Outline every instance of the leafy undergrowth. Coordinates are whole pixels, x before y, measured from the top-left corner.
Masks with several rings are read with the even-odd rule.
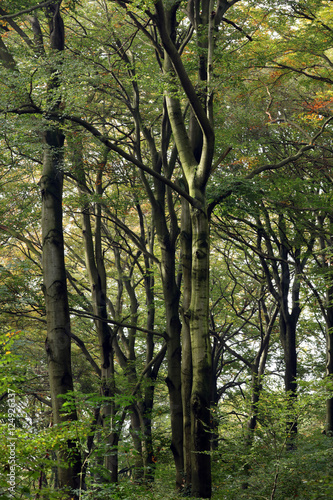
[[[250,451],[246,451],[242,437],[242,428],[230,427],[230,421],[221,431],[218,449],[212,453],[212,470],[213,500],[326,500],[333,497],[333,437],[327,436],[321,432],[322,423],[313,418],[308,420],[303,419],[303,424],[300,428],[297,443],[292,451],[287,451],[281,434],[279,435],[280,424],[276,422],[270,426],[258,428]],[[57,500],[64,498],[59,491],[51,487],[56,463],[54,452],[59,445],[52,428],[48,430],[47,436],[42,433],[32,434],[23,428],[16,428],[15,433],[16,459],[16,499],[34,499],[38,493],[40,499]],[[175,491],[175,472],[171,453],[166,445],[157,462],[154,483],[147,484],[135,482],[131,477],[121,475],[118,485],[101,480],[101,469],[90,468],[87,477],[87,491],[80,491],[80,500],[173,500],[186,496],[181,492]],[[5,444],[0,462],[4,473],[0,479],[0,500],[9,499],[6,476],[10,450]],[[41,487],[42,470],[47,476],[49,488]],[[72,430],[65,428],[63,439],[67,437]],[[50,451],[46,456],[45,452],[47,446]]]
[[[214,499],[231,500],[325,500],[333,497],[333,485],[332,481],[333,467],[333,442],[332,438],[325,436],[319,430],[310,435],[300,435],[297,447],[292,451],[284,451],[278,454],[273,444],[265,447],[262,441],[254,444],[250,457],[246,457],[240,448],[229,448],[228,453],[221,453],[213,468]],[[244,471],[244,463],[249,463],[249,468],[246,475]]]
[[[333,440],[318,431],[311,435],[300,435],[298,447],[291,452],[285,452],[278,458],[273,446],[266,449],[260,444],[254,446],[252,457],[256,457],[247,476],[245,476],[243,466],[245,455],[236,443],[228,446],[228,453],[224,453],[223,446],[213,457],[213,500],[326,500],[333,497],[333,484],[331,479],[333,472]],[[134,483],[127,479],[122,480],[118,485],[109,485],[98,491],[85,492],[81,500],[172,500],[184,497],[181,493],[177,493],[174,488],[174,468],[168,464],[161,464],[157,467],[155,482],[149,487]],[[263,453],[257,453],[260,445]],[[247,488],[243,489],[246,482]],[[185,497],[189,500],[193,497]]]

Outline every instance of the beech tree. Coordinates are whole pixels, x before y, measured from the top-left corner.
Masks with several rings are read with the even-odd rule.
[[[45,345],[48,358],[49,375],[54,425],[60,424],[65,421],[74,421],[78,418],[74,409],[70,415],[63,415],[62,408],[64,401],[63,396],[73,391],[73,384],[71,362],[71,342],[70,321],[64,255],[62,216],[63,153],[64,137],[59,124],[50,122],[47,117],[41,131],[43,143],[43,170],[40,182],[42,201],[42,248],[43,288],[45,300],[47,323],[47,334]],[[64,49],[64,25],[60,11],[61,1],[47,4],[46,17],[49,28],[50,58],[49,76],[47,84],[47,107],[51,112],[59,109],[61,97],[58,91],[58,74],[60,67],[60,60],[59,55]],[[58,474],[60,488],[78,489],[80,483],[79,476],[81,469],[81,459],[74,441],[68,440],[68,449],[63,451],[65,459],[72,462],[67,468],[60,464]],[[11,26],[29,47],[34,47],[36,55],[43,57],[46,53],[42,40],[42,31],[36,16],[31,21],[34,31],[35,38],[33,42],[12,19],[8,20]],[[4,65],[14,74],[18,71],[18,67],[10,51],[2,41],[2,60]],[[17,113],[26,107],[30,107],[30,99],[28,94],[23,95]]]
[[[298,62],[300,42],[319,25],[321,43],[331,30],[323,18],[326,9],[317,1],[300,5],[270,2],[260,5],[238,1],[129,3],[125,2],[63,2],[15,2],[15,10],[4,2],[0,55],[6,80],[2,83],[1,110],[6,131],[1,137],[7,163],[31,161],[31,171],[43,167],[41,183],[43,262],[46,317],[49,325],[46,344],[55,424],[68,420],[82,424],[75,440],[72,433],[59,470],[61,487],[82,489],[85,476],[96,496],[112,494],[108,479],[103,483],[101,451],[110,480],[116,484],[129,428],[136,453],[125,466],[135,480],[151,479],[162,445],[154,443],[153,415],[162,426],[169,420],[158,415],[165,392],[159,377],[165,377],[169,395],[171,442],[177,488],[202,498],[212,497],[211,460],[226,451],[216,415],[224,405],[228,415],[228,394],[243,408],[243,400],[252,399],[249,410],[235,412],[239,426],[244,426],[248,451],[262,439],[264,425],[260,410],[266,381],[274,378],[264,367],[278,305],[285,364],[286,389],[296,401],[296,324],[305,300],[309,261],[319,252],[318,264],[327,271],[330,248],[329,210],[320,211],[313,236],[304,221],[299,228],[295,214],[304,213],[292,192],[314,193],[306,170],[319,161],[329,170],[330,97],[325,86],[325,103],[312,121],[310,110],[321,100],[323,87],[328,83],[329,52],[319,55],[323,66],[314,65],[311,50]],[[238,255],[253,255],[251,264],[242,263],[230,296],[226,282],[218,286],[215,278],[220,272],[231,276],[238,263],[231,264],[233,252],[224,251],[212,264],[209,256],[219,248],[209,226],[218,218],[228,243]],[[0,229],[32,259],[39,260],[41,248],[37,237],[11,226],[7,216]],[[330,349],[329,296],[313,284],[312,291],[320,301],[327,326],[328,354]],[[89,372],[91,395],[79,393],[84,384],[74,374],[80,365]],[[15,128],[34,133],[35,145],[25,146],[26,137],[15,135]],[[273,471],[273,488],[262,495],[275,498],[279,472]],[[291,56],[283,38],[285,28],[294,51]],[[288,428],[296,433],[295,419],[289,411]],[[246,470],[247,491],[250,499],[252,473]],[[75,396],[80,419],[69,400]],[[59,413],[64,404],[74,412]],[[77,451],[77,439],[81,444],[81,457]],[[251,324],[252,316],[257,318],[257,326]],[[76,346],[72,357],[71,338]],[[74,458],[70,468],[63,465]]]

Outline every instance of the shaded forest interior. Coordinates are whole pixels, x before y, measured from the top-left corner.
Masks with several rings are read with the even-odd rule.
[[[98,0],[0,0],[0,399],[1,453],[0,499],[78,500],[208,498],[227,500],[327,500],[333,497],[333,208],[333,77],[333,4],[327,0]]]

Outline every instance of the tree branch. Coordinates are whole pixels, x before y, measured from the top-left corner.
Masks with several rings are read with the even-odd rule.
[[[74,308],[70,308],[70,312],[78,316],[94,320],[102,321],[111,324],[118,326],[122,328],[127,328],[129,329],[133,328],[144,333],[158,336],[168,340],[167,332],[158,332],[134,325],[111,319],[107,319],[84,311],[80,311]]]
[[[48,1],[40,3],[35,6],[25,9],[13,14],[2,14],[4,12],[1,8],[0,13],[1,13],[0,19],[13,19],[20,16],[24,14],[30,13],[38,9],[49,6],[50,4],[54,3],[54,0],[48,0]]]
[[[95,371],[100,378],[101,376],[101,370],[87,349],[84,342],[78,337],[75,334],[71,333],[71,337],[80,348],[82,352]]]
[[[296,154],[290,156],[279,162],[279,163],[263,165],[255,169],[247,175],[243,177],[241,181],[234,183],[234,186],[224,193],[216,200],[211,203],[208,208],[208,212],[209,216],[217,205],[230,196],[236,188],[240,186],[244,180],[250,180],[265,171],[273,170],[277,170],[292,162],[297,161],[305,152],[314,148],[315,146],[315,142],[320,136],[324,131],[329,122],[333,120],[333,116],[330,116],[324,123],[321,128],[307,144],[301,147]]]
[[[88,131],[102,143],[110,149],[120,155],[124,159],[138,167],[138,168],[159,180],[168,186],[189,202],[192,207],[200,208],[200,204],[176,183],[170,180],[147,166],[135,157],[128,153],[118,146],[112,143],[110,139],[101,133],[95,126],[83,119],[77,116],[58,113],[54,111],[48,112],[47,113],[48,118],[60,119],[69,121],[78,124]],[[28,114],[46,114],[42,110],[30,104],[27,104],[18,109],[6,110],[7,113]]]

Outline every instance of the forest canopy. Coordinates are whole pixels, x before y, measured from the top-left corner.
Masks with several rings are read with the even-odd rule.
[[[77,500],[202,498],[249,500],[323,499],[333,498],[333,275],[331,269],[333,250],[333,76],[333,6],[330,0],[133,0],[0,0],[0,424],[2,440],[0,498]]]

